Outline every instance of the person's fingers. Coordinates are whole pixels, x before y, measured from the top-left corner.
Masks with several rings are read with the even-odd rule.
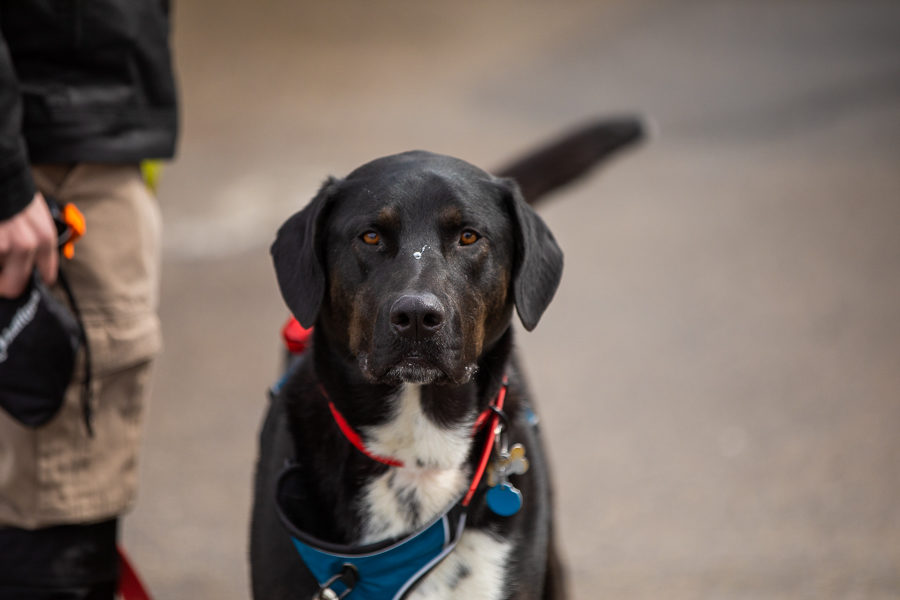
[[[0,222],[0,297],[16,297],[24,290],[34,268],[37,267],[39,274],[47,283],[52,284],[56,281],[58,265],[56,229],[43,197],[38,193],[27,207],[20,213],[9,219]]]
[[[34,263],[43,281],[50,285],[56,282],[58,270],[58,253],[55,246],[55,238],[53,245],[40,245],[34,256]]]
[[[36,246],[36,240],[34,234],[20,223],[13,232],[13,243],[6,252],[0,253],[0,297],[14,298],[20,295],[26,287],[33,269]]]
[[[43,198],[39,198],[40,202],[35,202],[34,212],[30,216],[37,239],[37,246],[34,258],[35,264],[42,279],[48,284],[52,285],[56,281],[58,264],[57,239],[57,232],[50,213]]]

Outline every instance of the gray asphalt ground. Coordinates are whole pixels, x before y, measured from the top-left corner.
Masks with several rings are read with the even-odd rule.
[[[540,209],[566,251],[567,268],[559,293],[535,333],[519,335],[555,467],[561,539],[576,598],[900,599],[900,3],[865,0],[514,2],[176,2],[174,39],[185,107],[180,159],[165,171],[160,192],[166,226],[162,312],[167,345],[159,364],[144,444],[140,501],[125,523],[125,544],[157,598],[248,598],[246,544],[256,432],[279,364],[279,328],[285,316],[266,250],[278,224],[307,201],[327,174],[342,175],[375,156],[416,148],[453,154],[490,169],[585,117],[636,112],[654,123],[652,138],[551,200]]]

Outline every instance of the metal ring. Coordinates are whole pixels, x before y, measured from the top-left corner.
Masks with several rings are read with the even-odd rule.
[[[504,411],[493,404],[492,403],[488,408],[496,415],[500,418],[504,427],[508,429],[509,423],[508,415]]]
[[[355,566],[349,563],[345,563],[342,568],[341,572],[336,574],[321,585],[319,591],[313,596],[312,600],[340,600],[346,597],[353,589],[359,580],[359,573]],[[346,589],[339,595],[330,587],[337,581],[341,581],[345,585]]]

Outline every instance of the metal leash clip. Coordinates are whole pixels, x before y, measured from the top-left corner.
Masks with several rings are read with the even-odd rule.
[[[340,573],[334,575],[320,587],[319,591],[312,597],[312,600],[340,600],[346,597],[353,589],[359,579],[359,575],[357,569],[351,564],[345,563]],[[330,587],[336,583],[342,583],[346,588],[339,594]]]

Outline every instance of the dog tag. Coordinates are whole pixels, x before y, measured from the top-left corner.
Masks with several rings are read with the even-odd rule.
[[[525,454],[525,447],[520,444],[515,444],[508,451],[502,450],[499,458],[491,463],[488,475],[488,491],[486,495],[486,500],[489,508],[496,514],[502,516],[510,516],[516,514],[520,509],[523,503],[522,493],[508,480],[509,475],[516,474],[524,474],[529,469],[529,464]]]
[[[488,476],[488,484],[491,488],[507,481],[507,477],[512,474],[516,474],[520,475],[526,473],[529,467],[529,463],[525,455],[525,447],[521,444],[514,444],[507,454],[494,461],[489,465]]]
[[[500,516],[511,516],[517,513],[523,504],[522,493],[509,482],[504,482],[499,485],[492,487],[487,491],[486,498],[487,504],[491,511]]]

